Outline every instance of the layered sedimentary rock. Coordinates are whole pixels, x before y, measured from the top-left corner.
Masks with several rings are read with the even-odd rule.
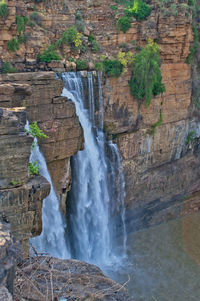
[[[75,154],[82,146],[83,141],[82,136],[82,130],[75,112],[75,105],[65,97],[60,96],[62,92],[63,86],[62,81],[57,79],[55,72],[43,72],[33,73],[29,73],[19,73],[0,76],[0,106],[5,107],[11,107],[16,106],[20,107],[25,105],[27,109],[27,115],[30,122],[37,121],[40,128],[48,135],[49,139],[41,139],[40,143],[42,151],[43,151],[53,180],[54,185],[61,200],[63,200],[63,208],[65,202],[66,194],[70,187],[71,179],[71,174],[69,158]],[[23,162],[21,162],[21,169],[23,169]],[[30,143],[32,143],[32,139],[30,138]],[[29,160],[27,156],[26,161]],[[24,175],[22,171],[21,176]]]
[[[1,173],[0,178],[0,216],[7,222],[11,222],[11,232],[14,238],[21,241],[24,247],[24,253],[28,253],[28,239],[33,236],[40,235],[42,227],[41,222],[41,215],[42,201],[49,193],[50,189],[50,185],[44,178],[39,176],[31,178],[29,177],[28,168],[29,159],[33,138],[27,134],[24,130],[26,115],[23,108],[4,109],[0,108],[0,151],[1,155],[0,166]]]
[[[0,31],[1,37],[0,52],[2,61],[10,60],[18,70],[24,71],[53,70],[60,72],[73,68],[68,66],[69,58],[77,59],[81,56],[91,61],[99,60],[101,53],[110,58],[116,56],[119,51],[125,49],[137,53],[139,47],[144,46],[149,38],[156,40],[161,48],[161,67],[163,79],[166,89],[165,93],[152,99],[150,107],[146,108],[130,95],[128,81],[131,75],[131,70],[117,78],[104,78],[103,92],[105,103],[105,131],[116,140],[122,155],[126,181],[126,204],[130,212],[140,207],[145,209],[153,207],[156,213],[163,208],[172,206],[171,200],[178,200],[190,190],[190,186],[199,178],[198,166],[199,161],[197,152],[193,153],[198,148],[199,114],[193,109],[191,101],[192,85],[191,70],[190,65],[185,63],[193,39],[192,28],[192,16],[190,8],[174,1],[178,8],[176,13],[170,10],[170,3],[163,8],[169,13],[166,18],[160,1],[151,1],[150,5],[152,9],[150,16],[142,22],[132,21],[130,29],[125,33],[118,31],[116,25],[117,19],[124,14],[124,7],[119,5],[117,13],[112,10],[108,1],[57,1],[39,2],[35,8],[32,0],[18,1],[8,1],[10,13],[8,19],[0,21]],[[70,188],[70,165],[69,158],[81,148],[82,142],[82,135],[73,104],[61,96],[62,83],[55,78],[55,73],[27,73],[1,76],[1,106],[27,106],[30,121],[37,121],[50,139],[40,141],[41,146],[47,160],[49,169],[56,189],[64,207],[64,202],[67,192]],[[85,38],[92,34],[100,45],[100,53],[92,53],[89,47],[83,55],[78,50],[75,54],[68,44],[59,50],[62,58],[61,62],[41,63],[37,62],[37,56],[46,46],[56,42],[68,27],[77,23],[77,12],[81,18]],[[15,52],[8,51],[8,41],[17,35],[16,15],[27,16],[31,19],[34,12],[38,13],[34,28],[27,24],[23,33],[27,38],[25,43],[20,45],[20,49]],[[189,133],[196,130],[196,139],[191,143],[186,143]],[[153,131],[153,127],[160,117],[162,111],[163,123]],[[197,79],[198,70],[194,73]],[[164,201],[165,205],[158,207]]]
[[[5,301],[11,301],[12,299],[11,293],[13,293],[14,270],[14,260],[13,255],[11,249],[12,244],[12,240],[10,234],[10,228],[9,224],[6,223],[1,220],[0,223],[0,300]]]
[[[185,63],[189,50],[189,46],[193,39],[191,32],[191,20],[184,17],[181,13],[175,17],[171,16],[167,21],[160,13],[155,15],[157,26],[149,26],[153,21],[154,15],[147,21],[142,23],[140,33],[135,36],[141,46],[147,37],[158,39],[161,50],[162,63],[161,67],[163,80],[166,88],[166,92],[152,99],[150,106],[146,108],[136,99],[130,95],[128,83],[130,76],[128,72],[117,79],[106,78],[104,86],[105,106],[105,130],[114,136],[122,154],[126,183],[126,203],[129,210],[128,217],[132,228],[162,221],[166,218],[175,217],[187,213],[183,209],[181,199],[191,191],[191,187],[199,178],[199,158],[197,150],[199,143],[199,119],[197,114],[192,114],[192,102],[191,98],[192,90],[191,66]],[[195,131],[195,141],[188,143],[188,134]],[[160,118],[161,112],[163,121],[161,125],[154,130],[154,125]],[[187,198],[187,203],[191,202],[191,199]]]
[[[85,36],[93,35],[100,45],[100,52],[109,56],[116,55],[123,43],[127,44],[128,49],[135,51],[138,46],[143,46],[149,38],[157,39],[161,47],[161,51],[167,62],[175,62],[184,61],[188,54],[189,49],[192,36],[191,31],[191,12],[187,16],[185,10],[178,8],[178,16],[164,16],[161,7],[160,1],[152,1],[150,4],[152,11],[147,20],[140,22],[132,21],[132,26],[125,34],[117,29],[116,22],[123,13],[124,7],[120,6],[116,13],[111,9],[110,5],[114,3],[103,0],[93,1],[87,1],[77,0],[72,2],[66,1],[50,1],[46,2],[42,1],[36,4],[31,0],[24,1],[20,0],[7,1],[10,13],[7,19],[0,20],[0,33],[1,37],[0,48],[0,56],[3,62],[7,60],[13,62],[18,70],[37,71],[38,69],[54,69],[59,72],[64,71],[66,66],[65,64],[69,57],[79,58],[80,51],[73,52],[68,44],[59,50],[63,60],[60,62],[53,62],[46,65],[45,63],[37,64],[37,56],[46,46],[56,42],[67,28],[77,23],[77,12],[80,16],[79,28]],[[19,50],[13,52],[8,50],[8,41],[15,37],[19,36],[16,23],[16,15],[29,17],[29,21],[25,27],[23,33],[25,37],[25,43],[20,44]],[[82,56],[87,58],[92,61],[99,58],[99,54],[91,53],[89,47]],[[174,1],[178,6],[180,1]]]

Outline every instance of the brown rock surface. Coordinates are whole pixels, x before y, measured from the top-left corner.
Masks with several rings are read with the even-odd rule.
[[[165,18],[162,10],[160,1],[151,1],[152,12],[148,19],[141,22],[133,21],[130,28],[125,34],[117,30],[116,21],[123,13],[124,6],[119,6],[116,16],[110,7],[110,2],[105,0],[89,1],[78,0],[69,2],[59,0],[55,1],[43,2],[36,4],[39,21],[33,28],[27,26],[25,32],[28,38],[26,43],[15,53],[7,52],[7,44],[9,39],[17,35],[15,20],[16,13],[25,16],[30,16],[34,9],[33,1],[12,0],[8,2],[10,14],[7,20],[0,22],[0,33],[2,37],[0,48],[0,54],[3,61],[11,60],[19,70],[26,70],[30,73],[0,75],[0,103],[1,107],[27,106],[30,121],[36,121],[50,138],[39,142],[45,155],[52,178],[63,208],[66,194],[70,187],[70,171],[69,158],[82,147],[82,132],[71,101],[61,97],[62,83],[55,78],[55,72],[32,72],[40,69],[47,70],[51,69],[60,72],[75,65],[67,61],[69,57],[78,58],[79,54],[71,53],[68,44],[61,52],[64,61],[36,64],[37,55],[48,44],[56,42],[60,37],[64,30],[75,23],[75,12],[80,12],[84,25],[85,36],[92,34],[100,44],[100,53],[94,54],[89,50],[83,55],[91,61],[99,58],[100,54],[105,54],[109,57],[115,57],[121,49],[121,43],[126,43],[126,47],[135,53],[138,46],[144,46],[149,38],[156,39],[161,49],[161,69],[166,91],[163,95],[155,97],[147,109],[129,94],[128,81],[130,77],[130,70],[117,79],[109,78],[104,79],[105,121],[105,129],[107,133],[115,137],[123,159],[127,192],[126,203],[128,207],[135,208],[136,204],[147,204],[155,198],[163,199],[163,191],[169,198],[184,191],[198,178],[198,167],[193,174],[191,160],[199,166],[198,158],[191,155],[185,156],[190,150],[186,143],[188,132],[198,128],[198,117],[191,118],[190,112],[191,104],[191,73],[190,66],[185,61],[189,53],[189,47],[193,40],[192,31],[192,17],[190,11],[187,15],[179,6],[175,17],[172,13]],[[163,115],[163,122],[152,136],[152,126],[160,119],[160,110]],[[179,158],[184,166],[179,174]],[[165,188],[160,188],[162,182],[166,182]],[[174,180],[168,181],[168,177]],[[170,6],[166,4],[167,10]],[[177,0],[173,2],[179,4]]]
[[[87,1],[77,0],[72,2],[68,2],[60,0],[56,1],[49,1],[48,4],[43,2],[36,4],[37,12],[37,21],[34,27],[27,25],[25,31],[26,43],[21,45],[19,50],[15,53],[8,51],[8,41],[12,38],[17,36],[16,15],[27,16],[31,19],[31,14],[35,11],[34,2],[30,0],[25,1],[19,0],[8,1],[10,12],[9,18],[4,21],[0,21],[0,34],[1,38],[0,55],[3,61],[11,60],[15,63],[17,68],[21,70],[26,67],[29,72],[33,68],[37,69],[37,66],[30,63],[37,58],[38,53],[48,45],[54,43],[60,38],[62,33],[70,26],[75,24],[76,20],[75,13],[78,11],[81,15],[84,26],[84,33],[86,37],[91,34],[97,39],[101,46],[101,52],[115,55],[120,49],[121,43],[129,43],[131,47],[131,42],[136,41],[138,45],[142,46],[148,38],[158,39],[162,50],[162,56],[168,62],[184,62],[188,54],[191,40],[192,40],[191,21],[191,13],[187,18],[184,11],[178,8],[178,16],[172,15],[165,17],[162,12],[160,2],[155,0],[150,3],[152,10],[151,14],[147,20],[142,22],[132,21],[132,26],[125,34],[117,30],[116,23],[118,19],[123,13],[124,7],[120,5],[116,15],[110,7],[111,3],[105,0],[92,1]],[[59,72],[65,69],[63,64],[58,62],[53,62],[45,67],[45,63],[41,68],[51,68]],[[67,45],[61,52],[64,58],[74,57],[78,54],[73,54]],[[91,57],[96,58],[96,54],[87,51],[84,55],[91,59]],[[131,48],[135,51],[135,46]]]
[[[28,137],[23,128],[21,123],[23,120],[25,125],[26,115],[22,111],[20,115],[21,122],[16,114],[20,112],[13,112],[10,110],[0,108],[0,133],[1,137],[0,142],[0,154],[1,152],[0,168],[1,172],[0,177],[0,189],[6,188],[12,186],[12,182],[15,181],[21,184],[27,182],[28,178],[28,169],[23,167],[28,165],[31,145],[33,140],[32,137]]]
[[[41,216],[42,200],[49,194],[50,186],[48,182],[42,177],[35,177],[31,179],[28,176],[28,164],[33,138],[27,135],[24,131],[26,116],[25,112],[23,108],[4,109],[0,108],[0,150],[1,154],[0,167],[0,216],[11,223],[11,232],[14,237],[22,242],[24,247],[24,253],[29,252],[28,247],[28,242],[29,238],[40,234],[42,228],[41,221]]]
[[[14,259],[12,255],[11,250],[12,240],[10,234],[10,229],[9,224],[6,223],[2,221],[2,218],[0,221],[0,300],[5,301],[12,300],[11,294],[9,293],[13,293],[14,270]]]
[[[54,72],[31,72],[27,73],[21,73],[2,75],[0,77],[0,106],[10,107],[27,105],[27,114],[30,122],[37,121],[39,126],[49,138],[47,139],[41,139],[40,144],[45,156],[52,179],[58,194],[63,201],[66,197],[66,194],[69,189],[71,174],[69,166],[69,158],[77,152],[82,146],[83,141],[82,130],[75,112],[75,106],[71,101],[61,96],[63,85],[62,81],[57,79]],[[5,100],[4,96],[5,90],[7,94]],[[8,85],[10,90],[5,89]],[[29,138],[31,144],[32,142],[31,138]],[[21,164],[21,168],[23,169],[23,164]],[[61,200],[62,208],[64,207]]]
[[[35,257],[23,263],[17,270],[15,282],[15,295],[18,300],[37,300],[44,301],[49,296],[49,301],[52,297],[56,300],[61,297],[70,300],[103,300],[130,301],[132,300],[128,295],[125,288],[105,276],[100,269],[93,265],[75,260],[61,260],[50,257]]]

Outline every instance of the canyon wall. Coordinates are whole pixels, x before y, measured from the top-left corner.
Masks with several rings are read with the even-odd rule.
[[[9,108],[26,106],[27,116],[30,122],[37,121],[40,128],[48,135],[48,139],[40,139],[41,148],[44,153],[53,182],[61,201],[61,205],[64,211],[65,205],[65,201],[67,192],[70,188],[71,182],[71,172],[69,159],[73,155],[81,148],[83,143],[82,134],[82,130],[75,112],[75,105],[64,97],[60,96],[62,92],[63,86],[62,82],[56,78],[56,74],[53,72],[39,72],[35,73],[30,72],[28,73],[20,73],[4,75],[0,75],[0,106]],[[22,170],[24,162],[22,160],[21,165]]]
[[[61,201],[61,208],[65,207],[66,192],[70,189],[70,157],[83,147],[82,132],[72,102],[60,96],[63,87],[62,82],[57,79],[54,72],[60,72],[76,69],[75,63],[69,61],[80,57],[89,60],[89,69],[94,69],[94,64],[103,54],[109,58],[116,57],[118,52],[126,48],[134,53],[138,53],[138,47],[143,47],[149,38],[156,40],[161,48],[161,69],[166,92],[152,99],[150,107],[146,108],[130,95],[128,83],[131,75],[131,69],[124,73],[118,78],[111,78],[103,76],[103,87],[105,114],[105,131],[118,145],[122,156],[126,182],[126,205],[130,224],[140,219],[142,225],[147,225],[184,214],[199,208],[197,193],[198,189],[199,169],[198,142],[199,132],[199,117],[191,100],[192,88],[191,66],[185,63],[193,39],[192,28],[192,14],[179,8],[176,15],[171,14],[166,17],[163,12],[160,1],[153,1],[149,4],[153,10],[147,20],[140,22],[132,20],[131,27],[125,34],[116,29],[116,20],[123,15],[124,7],[119,5],[117,14],[109,7],[115,2],[109,1],[46,1],[35,4],[32,0],[20,1],[7,1],[10,13],[7,19],[0,21],[0,49],[1,67],[5,61],[9,61],[21,73],[0,75],[1,91],[0,107],[26,106],[28,115],[31,122],[37,120],[39,125],[50,138],[39,142],[45,155],[54,184]],[[74,53],[68,44],[58,51],[62,57],[61,61],[53,61],[49,63],[42,63],[37,60],[37,56],[46,46],[56,42],[67,28],[77,22],[77,11],[81,16],[84,38],[93,35],[100,45],[99,53],[93,53],[89,47],[84,54],[79,51]],[[18,36],[16,21],[16,15],[27,16],[32,20],[32,13],[37,13],[37,20],[33,26],[28,22],[23,33],[26,38],[24,43],[20,44],[20,49],[12,53],[8,48],[8,40]],[[160,119],[160,111],[163,116],[163,123],[153,132],[153,125]],[[195,130],[195,139],[187,144],[188,135]],[[192,192],[195,193],[195,206],[189,198]],[[172,1],[178,5],[180,1]],[[182,203],[187,209],[182,208]]]
[[[132,229],[156,223],[188,213],[199,208],[199,203],[197,195],[199,175],[199,157],[198,152],[199,138],[199,117],[192,101],[192,85],[191,66],[185,63],[189,52],[189,46],[193,39],[191,28],[191,19],[187,19],[184,15],[172,16],[167,19],[159,13],[142,23],[135,33],[134,37],[142,46],[146,38],[157,38],[160,46],[162,63],[161,67],[163,80],[167,91],[159,96],[153,98],[149,107],[145,108],[144,104],[140,103],[130,95],[128,82],[130,78],[129,71],[119,78],[105,78],[104,85],[105,113],[105,129],[115,140],[119,147],[122,155],[126,182],[126,204],[128,208],[128,219]],[[160,118],[160,112],[163,119],[162,124],[153,130],[154,125]],[[195,139],[188,144],[188,136],[195,131]],[[195,192],[195,201],[188,196]],[[125,42],[130,38],[126,36]]]
[[[39,176],[35,177],[30,177],[28,174],[28,164],[33,138],[28,135],[24,132],[24,128],[26,120],[26,116],[24,108],[3,109],[1,107],[0,112],[0,151],[1,155],[0,166],[1,173],[0,178],[0,216],[6,223],[10,223],[12,236],[16,240],[21,241],[24,251],[24,255],[29,253],[29,237],[40,235],[42,227],[41,215],[42,201],[49,193],[50,189],[50,185],[44,178]]]

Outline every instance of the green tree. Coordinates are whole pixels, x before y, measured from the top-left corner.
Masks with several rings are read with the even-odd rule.
[[[160,48],[153,40],[149,40],[145,48],[142,49],[139,54],[136,55],[131,78],[129,82],[130,89],[130,93],[140,100],[145,100],[145,105],[146,107],[150,105],[151,101],[153,95],[157,95],[165,91],[165,87],[162,81],[162,77],[160,67]]]

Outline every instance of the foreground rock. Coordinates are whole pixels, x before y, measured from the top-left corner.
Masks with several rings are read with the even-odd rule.
[[[50,257],[45,257],[41,256],[32,258],[22,263],[17,269],[14,290],[15,300],[41,300],[39,301],[48,300],[58,300],[62,297],[65,300],[83,300],[87,301],[98,300],[103,300],[130,301],[132,300],[128,295],[125,288],[105,276],[98,267],[76,260],[62,260]]]
[[[14,270],[14,263],[15,263],[11,249],[12,243],[12,239],[10,235],[10,228],[9,224],[4,222],[0,219],[0,300],[3,301],[8,301],[12,300],[12,298],[11,294],[13,291]]]

